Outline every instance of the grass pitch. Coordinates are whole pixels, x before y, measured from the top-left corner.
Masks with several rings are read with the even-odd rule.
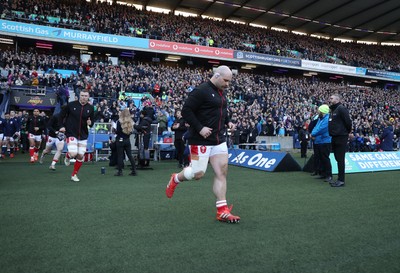
[[[400,198],[399,171],[355,174],[346,175],[346,188],[333,188],[303,172],[270,173],[230,166],[228,178],[228,203],[234,204],[233,213],[242,216],[240,224],[226,224],[215,221],[215,202],[212,192],[212,170],[210,166],[203,180],[187,182],[179,185],[172,200],[165,197],[165,188],[171,173],[177,171],[175,161],[150,162],[154,170],[138,171],[138,177],[128,176],[126,170],[123,177],[113,177],[115,169],[107,166],[107,162],[85,163],[79,174],[81,182],[73,183],[69,180],[72,167],[57,165],[57,171],[48,170],[49,156],[44,165],[27,163],[27,155],[19,155],[14,159],[3,159],[0,163],[0,271],[6,273],[23,272],[36,273],[73,272],[152,272],[288,272],[311,273],[331,272],[400,273]],[[106,166],[106,175],[100,175],[101,166]]]

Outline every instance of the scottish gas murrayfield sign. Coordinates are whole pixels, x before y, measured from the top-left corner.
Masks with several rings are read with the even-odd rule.
[[[400,168],[400,152],[369,152],[365,153],[346,153],[345,158],[345,173],[370,172],[376,171],[399,170]],[[332,166],[332,174],[338,174],[337,163],[334,157],[333,153],[330,153],[330,158]]]
[[[25,35],[23,36],[29,35],[37,38],[40,37],[55,41],[60,40],[75,42],[79,42],[85,44],[93,44],[118,46],[142,48],[149,48],[149,40],[147,39],[99,33],[52,27],[10,21],[4,20],[0,20],[0,32],[8,34]]]

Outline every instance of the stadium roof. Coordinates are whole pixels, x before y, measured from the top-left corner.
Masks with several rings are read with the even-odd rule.
[[[322,36],[359,41],[364,41],[400,43],[400,1],[396,0],[170,0],[166,1],[160,0],[121,0],[129,3],[168,9],[172,11],[180,11],[213,17],[278,28]]]

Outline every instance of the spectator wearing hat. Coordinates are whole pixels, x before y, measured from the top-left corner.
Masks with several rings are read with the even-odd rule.
[[[313,129],[311,133],[312,138],[314,139],[314,143],[316,147],[316,151],[318,154],[317,158],[319,159],[321,164],[320,167],[320,172],[321,176],[318,178],[324,179],[325,182],[332,182],[332,168],[329,157],[330,152],[331,148],[331,137],[329,134],[328,126],[329,116],[330,118],[329,110],[329,106],[323,103],[318,109],[319,120]]]

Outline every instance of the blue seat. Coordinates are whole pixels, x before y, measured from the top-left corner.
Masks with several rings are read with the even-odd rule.
[[[94,149],[103,149],[103,142],[95,142],[94,145]]]
[[[168,131],[164,131],[163,130],[162,135],[163,138],[168,137],[172,137],[172,132]]]
[[[272,144],[271,149],[273,151],[280,151],[281,150],[280,143],[270,143]]]

